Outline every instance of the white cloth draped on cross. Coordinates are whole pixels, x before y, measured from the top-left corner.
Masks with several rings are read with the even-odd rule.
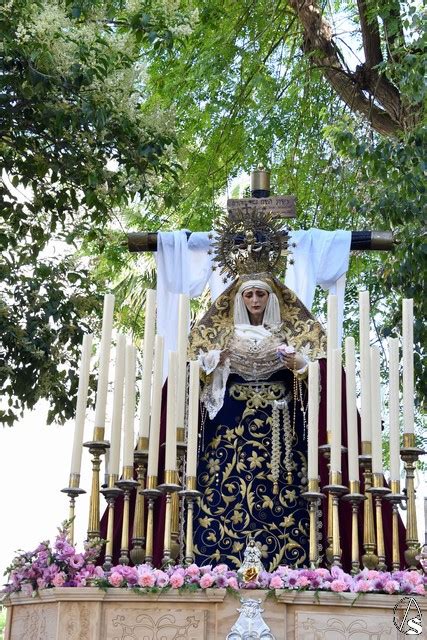
[[[208,284],[213,302],[229,284],[223,282],[217,271],[212,271],[212,256],[208,254],[211,242],[208,236],[210,232],[192,232],[188,239],[186,230],[171,232],[158,232],[157,264],[157,298],[158,310],[157,333],[165,337],[165,378],[167,374],[167,352],[177,349],[178,304],[179,293],[187,293],[191,299],[200,296]],[[327,231],[314,228],[307,230],[291,231],[291,239],[296,245],[293,249],[294,264],[288,264],[285,280],[285,284],[294,291],[309,310],[312,306],[317,285],[338,296],[338,315],[339,341],[341,341],[346,273],[348,269],[351,238],[351,232],[342,230]]]

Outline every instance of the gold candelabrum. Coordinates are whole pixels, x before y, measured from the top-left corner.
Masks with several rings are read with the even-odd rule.
[[[185,551],[184,562],[187,566],[194,562],[193,533],[193,522],[194,504],[202,495],[197,489],[197,478],[193,476],[186,478],[186,489],[178,493],[185,499],[186,507],[186,522],[185,545]]]
[[[360,572],[359,545],[359,541],[358,520],[360,503],[366,500],[366,496],[360,493],[360,480],[354,480],[349,482],[349,493],[343,496],[343,500],[350,502],[352,510],[352,528],[351,561],[352,568],[350,572],[354,575]]]
[[[148,438],[144,437],[139,437],[137,447],[134,453],[134,458],[136,466],[138,487],[136,496],[132,538],[132,548],[130,552],[130,557],[134,565],[143,564],[145,557],[145,551],[144,547],[145,541],[145,516],[144,512],[145,508],[145,498],[142,492],[144,488],[148,456]]]
[[[101,456],[105,454],[106,450],[110,447],[110,443],[104,439],[104,435],[105,431],[104,427],[94,427],[93,440],[83,444],[89,451],[92,456],[92,478],[90,502],[88,528],[87,536],[89,541],[95,541],[100,539],[100,482],[99,478],[100,474]]]
[[[122,524],[121,543],[119,563],[123,565],[129,565],[129,504],[131,491],[138,485],[137,481],[133,479],[133,474],[134,470],[133,466],[123,466],[122,478],[116,482],[117,487],[123,490],[123,515]]]
[[[145,563],[152,566],[153,562],[154,523],[154,501],[163,494],[157,487],[157,476],[147,476],[146,488],[141,491],[141,492],[147,501],[147,517],[146,536]]]
[[[364,483],[364,492],[366,499],[364,503],[364,516],[363,543],[364,553],[362,557],[362,563],[365,568],[374,569],[378,566],[378,557],[376,554],[376,544],[373,509],[373,497],[370,489],[372,486],[372,468],[371,441],[362,441],[361,453],[359,456],[359,463],[363,471]]]
[[[400,492],[400,480],[391,480],[391,492],[384,496],[384,499],[388,501],[392,504],[392,570],[397,572],[400,568],[401,559],[400,556],[399,533],[398,525],[399,519],[398,506],[405,500],[406,496]]]
[[[325,550],[325,555],[326,561],[329,566],[332,566],[333,555],[332,542],[332,494],[328,493],[328,508],[327,531],[327,546]],[[328,474],[329,476],[330,470],[330,463],[329,465],[331,448],[329,443],[330,437],[330,431],[327,432],[328,444],[323,445],[319,446],[319,450],[323,455],[327,462]]]
[[[403,446],[401,449],[401,457],[404,462],[406,484],[407,517],[406,532],[406,549],[404,554],[406,563],[409,569],[416,569],[418,564],[417,556],[419,555],[420,545],[418,539],[414,481],[415,467],[418,457],[426,452],[416,446],[415,434],[411,433],[403,433]]]
[[[69,524],[68,536],[71,545],[75,544],[74,543],[74,531],[75,509],[75,501],[78,496],[82,494],[86,493],[86,491],[79,487],[80,483],[80,474],[72,473],[69,477],[69,486],[61,490],[61,492],[66,493],[70,499],[68,520]]]
[[[338,471],[330,471],[330,483],[323,488],[323,490],[328,492],[332,497],[332,560],[331,565],[341,567],[341,559],[342,553],[340,545],[339,509],[339,497],[348,492],[348,488],[342,485],[342,474]]]
[[[105,558],[103,568],[106,572],[110,572],[112,567],[113,553],[114,526],[115,508],[115,503],[118,497],[123,494],[123,490],[117,487],[116,484],[119,475],[113,474],[107,476],[107,486],[100,491],[104,496],[108,504],[106,545],[105,554]]]
[[[382,473],[372,473],[373,483],[369,490],[369,492],[375,497],[376,527],[376,540],[378,563],[377,568],[381,571],[386,571],[385,555],[384,532],[383,528],[382,505],[382,500],[384,496],[390,493],[390,489],[385,487],[384,486],[384,478]]]
[[[165,495],[166,499],[165,518],[164,541],[164,545],[162,562],[165,566],[174,562],[172,555],[172,527],[173,523],[172,518],[173,513],[172,508],[172,496],[182,488],[178,483],[178,472],[175,470],[165,470],[164,475],[164,483],[157,488]]]
[[[325,495],[319,491],[319,479],[308,479],[308,490],[301,494],[307,501],[309,504],[309,557],[310,567],[313,569],[319,565],[319,556],[318,533],[317,525],[318,521],[318,512],[321,500],[325,498]]]

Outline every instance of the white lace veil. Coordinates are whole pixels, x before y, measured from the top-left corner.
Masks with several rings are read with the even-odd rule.
[[[270,326],[280,324],[281,320],[280,315],[280,308],[278,299],[276,295],[268,284],[261,280],[251,280],[243,282],[235,295],[234,310],[234,325],[250,324],[250,320],[248,312],[243,299],[243,292],[248,289],[253,288],[259,289],[267,291],[269,295],[263,318],[263,325],[268,325]]]

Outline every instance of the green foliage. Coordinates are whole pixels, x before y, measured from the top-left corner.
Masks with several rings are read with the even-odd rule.
[[[174,175],[177,165],[173,116],[169,111],[145,106],[144,65],[140,55],[141,42],[146,46],[153,40],[152,31],[156,25],[156,49],[170,45],[175,31],[189,22],[182,12],[154,9],[149,21],[135,22],[139,9],[117,7],[103,3],[11,0],[0,7],[1,58],[0,91],[0,153],[2,172],[0,183],[0,246],[2,250],[0,299],[2,339],[0,367],[0,386],[7,405],[0,414],[0,420],[10,425],[24,408],[31,408],[39,398],[47,398],[51,404],[50,418],[65,419],[72,415],[76,389],[76,358],[82,333],[99,313],[99,305],[105,279],[94,281],[85,261],[79,254],[83,240],[97,245],[97,251],[102,252],[115,208],[137,198],[142,201],[153,193],[158,175]]]
[[[415,331],[417,344],[416,369],[419,398],[423,376],[422,347],[426,332],[422,325],[426,252],[423,240],[425,194],[422,151],[425,135],[420,116],[425,96],[425,27],[417,12],[404,6],[397,18],[395,2],[384,0],[380,7],[384,60],[376,70],[413,117],[413,123],[391,139],[382,139],[340,99],[305,52],[301,24],[287,1],[147,0],[76,2],[13,0],[0,8],[1,56],[3,71],[0,77],[0,151],[4,172],[0,187],[1,215],[0,244],[3,251],[0,317],[6,358],[0,364],[0,384],[11,402],[2,419],[11,425],[21,409],[44,397],[50,398],[53,416],[63,419],[72,414],[77,353],[82,330],[96,326],[103,289],[113,287],[118,300],[116,321],[138,339],[143,335],[143,289],[156,283],[153,257],[129,255],[122,243],[123,231],[185,228],[206,231],[223,210],[223,199],[232,181],[261,162],[271,167],[273,192],[296,195],[298,216],[290,225],[299,228],[392,229],[401,240],[393,254],[365,253],[351,257],[346,297],[346,332],[357,334],[357,290],[365,286],[371,291],[379,339],[400,333],[400,298],[414,297],[417,316]],[[356,30],[360,26],[351,3],[341,0],[328,8],[330,21],[346,16]],[[52,376],[70,366],[70,379]],[[379,7],[371,5],[369,20],[376,21]],[[23,385],[26,366],[31,374],[31,385]],[[325,302],[319,295],[316,310],[322,312]]]

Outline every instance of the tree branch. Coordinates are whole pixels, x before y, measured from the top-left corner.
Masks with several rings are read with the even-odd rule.
[[[409,108],[407,113],[402,107],[399,92],[387,79],[374,70],[362,65],[354,74],[349,70],[342,59],[338,48],[333,41],[331,24],[322,16],[321,10],[315,0],[289,0],[290,5],[296,13],[304,29],[304,49],[315,65],[321,68],[326,78],[343,101],[348,105],[351,110],[359,112],[369,121],[374,129],[383,135],[390,136],[396,135],[404,129],[414,125],[415,117]],[[373,35],[370,33],[369,42],[371,61],[375,60],[378,55]]]
[[[359,15],[361,28],[363,45],[366,63],[369,68],[373,68],[383,60],[381,49],[381,44],[379,31],[378,20],[376,16],[373,20],[368,20],[366,0],[357,0],[358,11]]]

